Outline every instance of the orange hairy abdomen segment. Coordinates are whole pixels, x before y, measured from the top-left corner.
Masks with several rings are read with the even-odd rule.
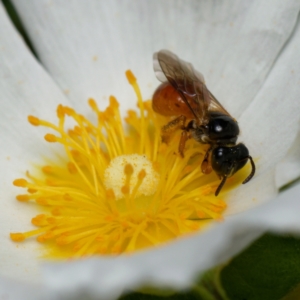
[[[180,95],[177,91],[171,84],[167,83],[162,83],[156,90],[153,95],[152,104],[153,110],[158,113],[165,116],[178,116],[183,115],[190,119],[194,118],[193,114]],[[187,98],[187,100],[191,104],[192,108],[196,110],[196,103],[191,100]]]

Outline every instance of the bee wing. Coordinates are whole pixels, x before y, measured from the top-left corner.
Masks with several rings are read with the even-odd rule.
[[[209,91],[206,86],[203,75],[199,72],[195,70],[191,64],[180,59],[178,56],[167,50],[162,50],[154,54],[154,68],[156,76],[161,82],[169,82],[180,94],[182,98],[200,124],[206,124],[209,120],[209,111],[215,111],[222,112],[229,115],[227,111],[223,107]]]
[[[166,75],[165,76],[166,68],[162,69],[161,62],[165,61],[166,64],[174,65],[175,62],[179,70],[181,68],[180,63],[180,62],[187,66],[189,74],[191,72],[196,75],[195,76],[195,80],[199,80],[204,83],[205,82],[204,77],[201,73],[195,70],[191,64],[182,60],[176,55],[170,51],[166,50],[162,50],[153,54],[153,65],[155,73],[156,76],[159,81],[164,82],[168,82],[167,74],[171,76],[168,71]],[[184,72],[182,76],[184,77]]]
[[[163,82],[169,82],[179,93],[184,101],[200,124],[204,124],[208,122],[208,108],[211,101],[211,98],[205,84],[203,75],[195,70],[191,64],[180,59],[173,53],[167,50],[162,50],[154,54],[154,69],[158,79]]]
[[[221,113],[226,115],[231,116],[228,112],[220,103],[213,95],[209,90],[209,97],[211,98],[210,103],[208,109],[208,111],[212,111]]]

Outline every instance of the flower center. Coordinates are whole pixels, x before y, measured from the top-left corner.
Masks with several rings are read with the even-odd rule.
[[[114,193],[117,201],[128,194],[133,198],[139,197],[141,195],[149,196],[155,193],[158,183],[159,179],[159,175],[153,168],[151,161],[146,158],[145,156],[136,154],[132,154],[128,155],[122,155],[115,158],[111,160],[109,165],[106,169],[104,173],[104,184],[107,189],[112,189]]]
[[[27,178],[16,179],[13,185],[27,189],[26,193],[17,196],[17,200],[43,207],[43,213],[32,218],[31,223],[38,228],[22,233],[11,233],[11,240],[20,241],[35,236],[40,243],[44,243],[50,255],[57,257],[78,257],[97,254],[115,254],[130,252],[164,243],[179,236],[203,229],[212,220],[220,220],[226,205],[222,198],[213,196],[219,181],[215,174],[203,175],[200,166],[208,145],[202,145],[191,139],[186,144],[185,154],[184,158],[177,154],[181,131],[174,134],[169,144],[161,143],[161,127],[170,120],[165,117],[159,116],[153,112],[150,101],[143,101],[136,80],[131,72],[127,71],[126,75],[137,96],[139,112],[129,111],[126,120],[126,128],[122,123],[117,100],[110,96],[110,103],[107,109],[103,111],[99,110],[94,100],[90,99],[88,103],[98,118],[95,124],[71,108],[59,105],[57,109],[58,123],[54,124],[33,116],[27,118],[32,125],[46,127],[55,132],[44,135],[47,142],[60,144],[65,152],[55,161],[47,161],[47,164],[36,170],[34,174],[27,172]],[[75,126],[70,129],[66,128],[66,119],[71,119]]]

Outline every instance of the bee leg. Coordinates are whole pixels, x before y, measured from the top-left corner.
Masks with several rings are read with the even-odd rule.
[[[178,150],[179,153],[182,158],[184,157],[184,150],[186,142],[190,137],[190,134],[188,133],[188,129],[183,129],[183,131],[182,131],[180,140]]]
[[[221,182],[218,187],[216,191],[215,192],[215,196],[219,196],[217,195],[219,194],[227,179],[227,175],[224,175]]]
[[[212,167],[209,161],[209,154],[210,154],[212,150],[212,146],[211,148],[210,146],[206,153],[202,162],[201,167],[202,173],[206,174],[210,174],[212,170]]]
[[[251,163],[251,168],[252,166],[251,172],[248,176],[243,182],[243,184],[245,184],[251,180],[255,173],[256,168],[253,160],[251,156],[247,157],[247,159],[249,159]]]
[[[186,117],[182,115],[181,115],[162,127],[161,132],[162,142],[164,143],[168,143],[173,132],[179,129],[184,129],[185,127]]]

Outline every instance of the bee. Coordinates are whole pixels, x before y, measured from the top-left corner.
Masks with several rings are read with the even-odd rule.
[[[154,70],[157,77],[162,83],[155,91],[152,100],[152,106],[154,111],[162,115],[175,117],[169,123],[162,127],[162,141],[168,143],[170,137],[175,130],[181,130],[181,136],[178,148],[179,154],[184,158],[184,149],[187,140],[191,138],[202,144],[210,144],[201,165],[202,173],[209,174],[213,169],[219,177],[221,181],[215,192],[215,197],[219,194],[227,179],[244,167],[249,159],[252,167],[250,174],[243,182],[244,184],[250,181],[255,173],[255,164],[246,146],[242,143],[237,144],[237,140],[240,130],[237,122],[226,110],[206,87],[203,75],[199,72],[195,70],[191,64],[180,59],[178,56],[167,50],[162,50],[154,54]]]

